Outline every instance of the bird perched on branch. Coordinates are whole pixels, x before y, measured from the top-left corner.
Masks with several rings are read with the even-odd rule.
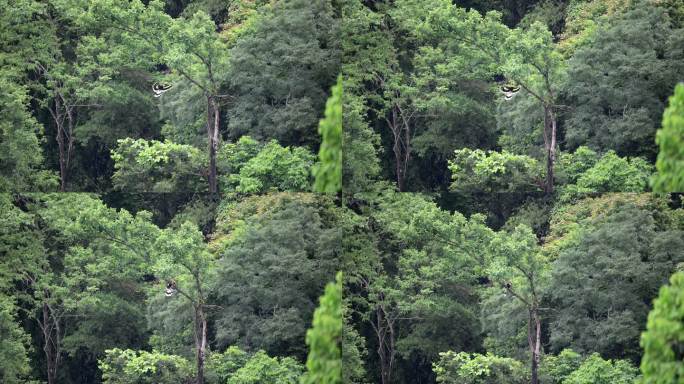
[[[175,280],[169,280],[168,282],[167,280],[167,285],[165,291],[165,295],[168,297],[174,295],[177,291],[176,283]]]
[[[504,97],[506,101],[511,100],[518,91],[520,90],[520,86],[513,84],[503,84],[505,85],[501,86],[501,90],[504,94]]]
[[[155,82],[152,87],[152,89],[155,95],[155,97],[159,97],[165,93],[167,91],[172,88],[172,85],[168,84],[162,84]]]

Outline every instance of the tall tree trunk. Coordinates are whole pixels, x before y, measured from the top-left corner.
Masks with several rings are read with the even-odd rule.
[[[398,107],[395,106],[391,111],[391,115],[387,122],[393,135],[393,151],[395,158],[395,169],[397,181],[397,187],[400,192],[406,191],[406,176],[407,168],[410,157],[410,130],[408,126],[400,121],[401,117],[399,114]]]
[[[66,185],[68,180],[69,166],[70,160],[74,147],[74,138],[73,134],[75,121],[74,118],[73,107],[68,105],[64,100],[62,96],[59,92],[55,91],[54,111],[51,111],[57,130],[56,140],[58,145],[59,157],[60,179],[60,192],[66,191]],[[66,127],[65,125],[66,118]]]
[[[62,103],[59,94],[55,91],[55,98],[54,102],[55,106],[52,114],[54,119],[57,131],[56,140],[58,145],[59,157],[60,179],[60,191],[63,192],[66,190],[67,173],[66,150],[64,123],[64,118],[62,114]]]
[[[544,104],[544,132],[543,132],[546,156],[546,165],[547,171],[545,185],[545,193],[550,194],[554,192],[554,169],[556,158],[556,127],[557,123],[555,114],[552,106],[548,104]]]
[[[195,337],[197,365],[197,384],[204,384],[204,367],[206,355],[207,337],[207,323],[202,304],[198,303],[195,307]]]
[[[540,361],[541,351],[541,325],[536,307],[529,309],[528,326],[528,341],[531,354],[531,384],[538,384],[538,369]]]
[[[43,303],[42,308],[42,322],[41,326],[44,341],[43,348],[46,357],[47,373],[47,380],[48,384],[56,384],[57,369],[59,364],[60,356],[59,356],[61,352],[59,347],[58,338],[60,337],[59,332],[58,325],[55,318],[52,315],[47,303]]]
[[[392,320],[388,318],[387,314],[381,304],[376,309],[376,322],[373,326],[378,340],[378,348],[377,350],[380,363],[381,384],[390,384],[394,363],[396,353],[395,348],[395,338],[393,324]]]
[[[209,170],[208,174],[209,190],[211,194],[215,196],[218,192],[217,177],[217,168],[216,159],[219,143],[219,125],[220,111],[215,99],[213,96],[207,96],[207,131],[209,150]]]
[[[405,191],[407,185],[405,185],[410,157],[411,153],[411,132],[410,127],[404,117],[402,115],[402,120],[404,127],[404,154],[402,175],[403,177],[400,191]]]

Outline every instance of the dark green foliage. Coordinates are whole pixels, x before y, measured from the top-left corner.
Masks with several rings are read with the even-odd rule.
[[[0,191],[4,192],[34,190],[48,190],[56,188],[58,182],[55,175],[51,172],[41,170],[44,158],[41,147],[42,128],[27,109],[28,103],[27,90],[21,87],[16,86],[11,79],[0,76],[0,86],[2,90],[0,94],[0,173],[2,177],[0,181]]]
[[[220,257],[217,273],[217,283],[212,291],[222,308],[217,315],[217,340],[220,346],[237,344],[249,350],[263,349],[272,354],[304,356],[305,352],[302,343],[307,328],[325,282],[335,273],[339,252],[340,230],[335,227],[335,209],[323,198],[282,194],[273,196],[255,197],[237,205],[230,214],[230,222],[239,225],[231,229],[225,247],[219,241],[216,251]],[[255,204],[263,206],[250,213],[249,204]]]
[[[17,310],[12,298],[7,297],[0,293],[0,334],[3,338],[0,342],[0,378],[3,383],[12,384],[23,382],[29,371],[29,363],[26,346],[28,342],[28,338],[26,334],[20,327],[16,320],[16,312]]]
[[[339,31],[331,3],[326,0],[307,1],[303,0],[276,2],[272,7],[266,7],[247,33],[239,40],[231,51],[231,85],[235,90],[236,101],[231,104],[228,132],[233,139],[246,134],[259,139],[274,138],[287,145],[315,144],[319,142],[316,133],[317,124],[323,112],[327,93],[339,73],[339,42],[337,38]]]
[[[684,213],[680,195],[650,194],[677,191],[680,168],[679,96],[684,74],[684,7],[681,0],[144,0],[0,0],[0,319],[0,383],[87,383],[262,384],[343,383],[418,384],[444,383],[543,384],[673,383],[682,381],[680,279],[676,272],[646,321],[659,287],[684,264]],[[346,279],[325,287],[341,269]],[[97,193],[47,194],[56,189]],[[644,377],[639,378],[633,364],[641,360]]]
[[[640,353],[638,346],[639,334],[644,327],[651,300],[655,297],[657,291],[684,258],[681,251],[684,239],[683,232],[660,222],[658,213],[629,204],[615,206],[605,214],[583,224],[576,243],[561,252],[553,267],[553,276],[548,291],[558,312],[550,327],[552,348],[558,351],[567,346],[582,352],[595,351],[612,358],[627,358],[637,361]]]
[[[441,351],[475,348],[481,341],[476,312],[477,296],[473,285],[476,280],[477,260],[485,256],[478,252],[484,245],[489,233],[480,215],[468,220],[459,213],[450,214],[439,209],[435,203],[422,196],[400,193],[387,193],[378,200],[379,205],[371,215],[378,238],[377,250],[368,249],[369,244],[355,244],[353,248],[357,258],[352,281],[357,279],[362,291],[352,299],[373,322],[374,332],[365,336],[369,343],[384,345],[385,361],[378,366],[383,381],[395,374],[388,366],[390,361],[408,372],[420,370],[430,372],[431,364]],[[446,337],[434,338],[437,333]],[[459,318],[460,322],[453,322],[452,318]]]
[[[345,92],[344,96],[343,119],[343,145],[342,184],[344,193],[350,195],[371,190],[373,182],[377,179],[381,169],[378,157],[378,147],[380,143],[380,137],[372,131],[364,117],[362,100]]]
[[[363,383],[366,375],[365,362],[368,357],[368,352],[365,344],[365,340],[354,327],[350,305],[343,300],[343,317],[342,344],[342,382],[347,384],[356,383]]]
[[[612,19],[600,27],[587,45],[579,49],[568,62],[568,96],[575,107],[567,121],[566,138],[570,146],[587,145],[602,152],[611,149],[622,155],[631,154],[653,159],[657,151],[654,143],[655,131],[659,127],[667,96],[677,81],[682,79],[682,30],[671,25],[663,8],[641,2],[634,9]]]

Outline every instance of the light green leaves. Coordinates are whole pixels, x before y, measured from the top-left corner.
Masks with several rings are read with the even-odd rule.
[[[605,360],[597,353],[593,353],[573,372],[564,379],[562,384],[634,384],[638,375],[638,370],[628,360]]]
[[[155,351],[149,352],[145,351],[123,350],[115,348],[106,351],[105,356],[98,362],[104,384],[175,384],[189,380],[193,376],[190,362],[180,356],[168,355]]]
[[[224,145],[219,152],[219,169],[221,173],[220,180],[222,189],[230,196],[241,196],[280,191],[289,191],[294,192],[309,190],[311,183],[310,170],[314,163],[314,156],[309,150],[303,147],[283,147],[275,140],[262,144],[247,136],[243,136],[237,143]]]
[[[115,163],[115,171],[112,179],[117,189],[129,192],[192,192],[198,189],[203,190],[206,186],[203,180],[205,176],[207,164],[207,159],[199,149],[189,145],[178,144],[168,141],[164,142],[149,140],[127,138],[119,140],[117,148],[113,149],[111,156]]]
[[[457,353],[452,351],[439,353],[440,357],[439,360],[433,364],[433,370],[437,376],[436,381],[442,384],[522,384],[527,382],[527,375],[522,363],[513,359],[494,355],[489,353],[485,355],[476,353],[472,354],[464,352]]]
[[[561,202],[569,202],[588,195],[610,192],[644,192],[648,185],[648,181],[654,167],[641,157],[630,158],[618,156],[613,150],[609,151],[601,156],[595,152],[585,147],[579,147],[574,153],[561,155],[560,171],[565,173],[567,185],[561,185],[559,198]]]
[[[314,189],[318,192],[325,192],[330,193],[339,192],[342,187],[342,117],[342,104],[343,92],[342,77],[339,75],[337,83],[332,89],[332,94],[326,104],[325,118],[320,121],[318,131],[322,138],[322,142],[319,151],[319,163],[314,167],[313,172],[315,178]]]
[[[259,351],[250,358],[244,366],[239,369],[228,379],[227,384],[298,384],[299,380],[304,370],[302,365],[294,359],[289,357],[269,357],[264,351]]]
[[[684,364],[681,359],[682,347],[684,343],[684,273],[678,271],[670,279],[670,284],[662,287],[658,297],[654,302],[652,311],[649,313],[647,327],[641,338],[641,345],[644,351],[641,367],[645,384],[673,384],[681,382],[684,375]]]
[[[660,147],[656,164],[658,173],[654,175],[651,181],[654,190],[660,192],[675,192],[684,191],[684,84],[679,83],[675,88],[674,95],[670,97],[669,105],[664,113],[662,127],[656,134],[656,142]]]
[[[215,271],[213,267],[216,258],[208,250],[202,234],[194,223],[188,221],[181,224],[180,228],[165,228],[155,242],[155,261],[153,268],[156,275],[165,282],[170,281],[175,281],[179,291],[184,297],[192,301],[194,306],[204,302],[207,296],[204,292],[209,284],[209,279]]]
[[[314,313],[312,327],[307,331],[306,340],[309,350],[307,361],[307,372],[302,379],[301,384],[315,384],[319,383],[332,384],[342,384],[342,331],[343,327],[342,318],[342,273],[338,272],[335,283],[330,283],[326,286],[324,295],[320,299],[320,304]]]
[[[467,192],[515,192],[539,190],[539,185],[541,178],[541,166],[536,160],[527,156],[514,154],[506,151],[499,152],[465,148],[456,151],[453,159],[449,161],[449,168],[452,173],[453,182],[451,186],[452,190]]]

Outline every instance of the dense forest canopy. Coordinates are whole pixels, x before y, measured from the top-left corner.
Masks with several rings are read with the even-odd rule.
[[[351,372],[360,372],[348,382],[407,383],[681,383],[681,304],[677,301],[684,250],[682,195],[668,192],[683,192],[681,84],[684,80],[684,5],[681,1],[597,0],[501,1],[398,0],[394,1],[344,2],[342,19],[343,67],[345,79],[343,201],[351,211],[344,225],[346,328],[344,363]],[[672,274],[672,285],[653,303]]]
[[[340,71],[340,6],[329,1],[77,1],[12,0],[1,3],[2,154],[0,256],[0,383],[296,383],[341,382],[341,274],[335,281],[341,250],[341,230],[336,223],[343,213],[335,194],[341,187],[342,81],[337,79]]]
[[[0,383],[386,384],[451,383],[533,384],[674,383],[683,382],[684,150],[684,2],[673,0],[0,0]]]

